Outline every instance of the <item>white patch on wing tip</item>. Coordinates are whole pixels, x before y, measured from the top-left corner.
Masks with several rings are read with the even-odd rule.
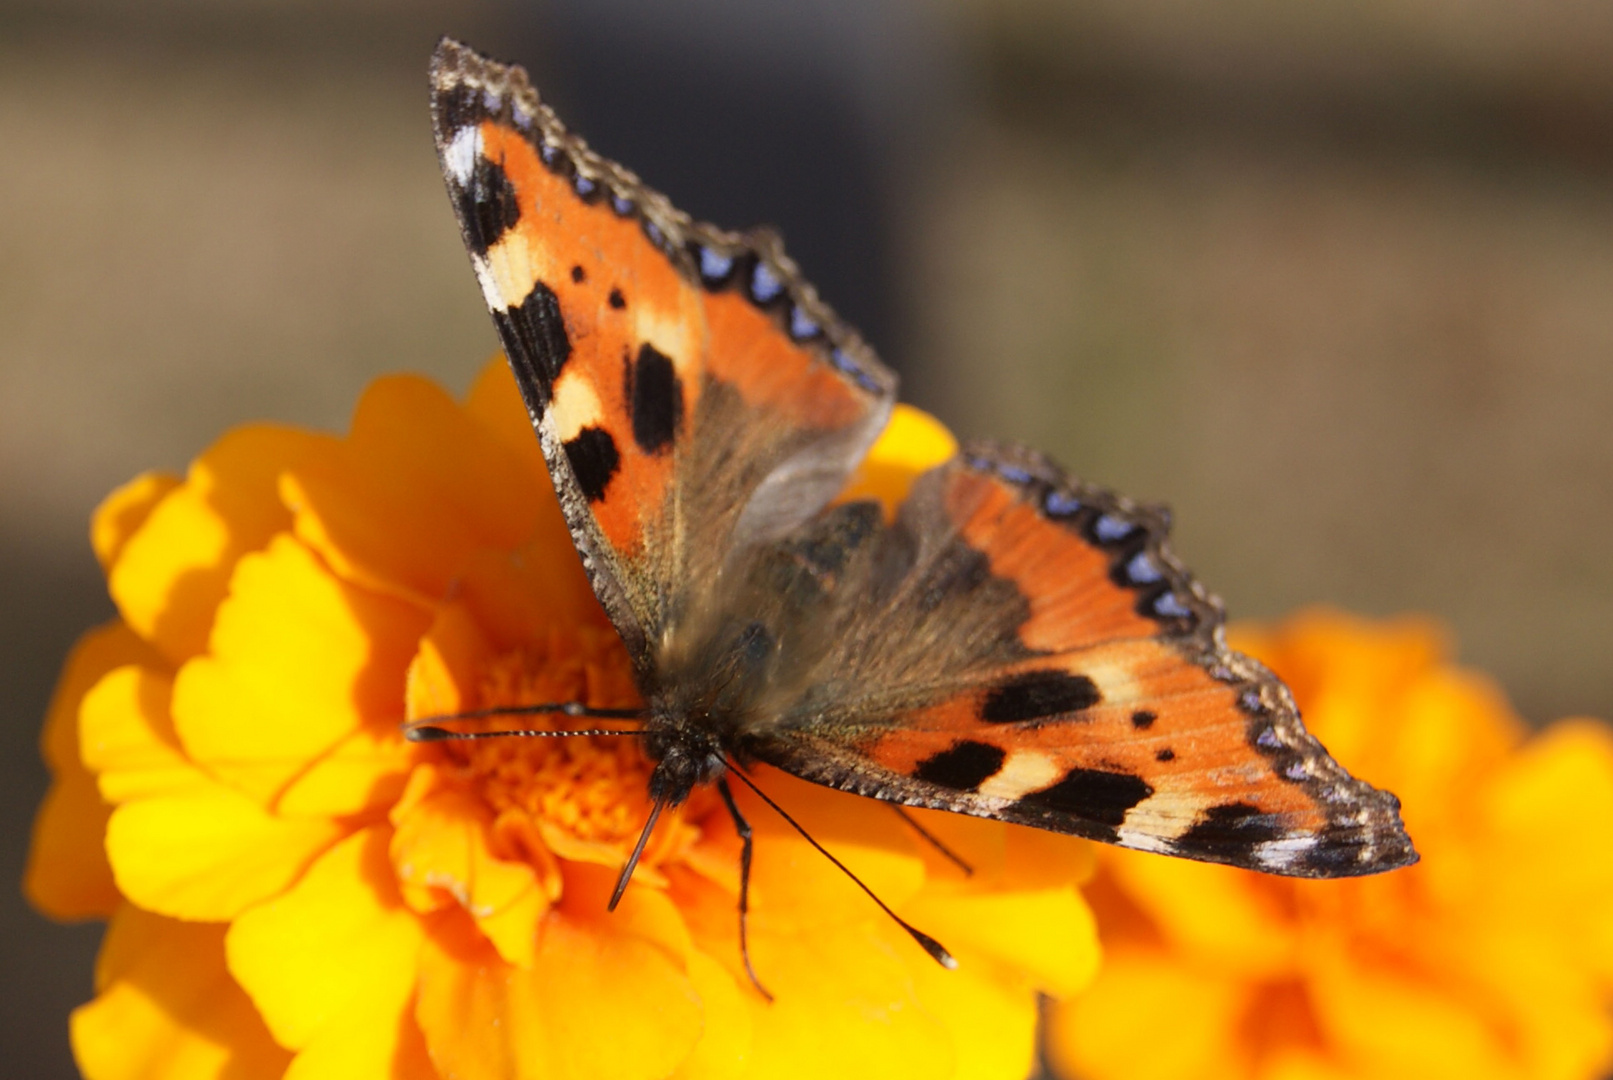
[[[473,255],[472,260],[474,273],[484,296],[484,300],[491,312],[502,312],[507,308],[490,268],[484,258]]]
[[[1116,841],[1122,846],[1142,851],[1164,854],[1173,854],[1176,849],[1169,839],[1152,833],[1122,826],[1116,830]]]
[[[452,179],[461,187],[466,186],[470,180],[483,147],[482,136],[479,126],[472,124],[461,128],[450,138],[443,154],[444,165]]]
[[[1256,863],[1266,867],[1287,867],[1293,865],[1299,857],[1316,846],[1318,842],[1317,836],[1297,836],[1267,841],[1254,845],[1252,853]]]
[[[1049,786],[1062,776],[1063,770],[1051,754],[1035,750],[1021,749],[1011,752],[997,772],[979,786],[977,790],[980,795],[1012,801]]]

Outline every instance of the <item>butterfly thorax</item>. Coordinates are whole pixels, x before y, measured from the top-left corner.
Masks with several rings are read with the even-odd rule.
[[[655,683],[644,688],[649,707],[644,750],[657,765],[651,780],[652,796],[680,803],[694,787],[717,779],[730,759],[746,760],[745,735],[756,730],[772,696],[769,692],[777,677],[778,640],[762,621],[754,618],[712,618],[703,613],[680,620],[659,651]]]

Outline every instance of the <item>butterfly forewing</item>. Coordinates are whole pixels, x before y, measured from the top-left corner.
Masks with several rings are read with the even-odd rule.
[[[654,674],[653,648],[686,605],[686,593],[717,573],[727,553],[788,532],[833,498],[887,420],[896,379],[818,299],[770,233],[734,234],[694,222],[623,168],[594,154],[540,102],[521,68],[496,64],[448,40],[432,58],[433,114],[439,155],[472,263],[537,430],[570,526],[597,592],[635,658],[642,682]]]

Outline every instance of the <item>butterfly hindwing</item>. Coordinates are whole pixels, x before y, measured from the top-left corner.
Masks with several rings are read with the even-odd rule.
[[[1177,562],[1166,543],[1164,514],[1068,479],[1038,454],[979,443],[919,480],[893,526],[867,534],[838,556],[840,576],[818,605],[829,622],[814,670],[797,678],[804,692],[777,724],[759,724],[750,745],[756,757],[821,783],[881,798],[1027,824],[1148,850],[1299,876],[1338,876],[1379,871],[1414,859],[1392,797],[1350,777],[1304,729],[1287,689],[1256,662],[1225,647],[1220,607]]]
[[[735,234],[695,222],[620,166],[591,152],[539,100],[521,68],[499,65],[449,40],[432,57],[433,113],[439,155],[474,268],[527,404],[570,526],[595,588],[645,678],[654,671],[651,650],[695,583],[711,580],[727,553],[788,532],[831,499],[883,426],[894,400],[895,378],[816,296],[770,233]]]

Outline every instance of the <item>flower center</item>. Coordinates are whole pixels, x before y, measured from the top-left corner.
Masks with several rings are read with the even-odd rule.
[[[648,780],[653,765],[644,754],[641,739],[632,735],[490,739],[452,744],[453,751],[496,816],[515,808],[536,821],[556,825],[581,840],[611,842],[635,838],[649,813]],[[601,665],[613,666],[584,640],[582,648],[537,659],[522,651],[501,654],[483,670],[478,707],[491,708],[549,702],[579,701],[594,707],[630,707],[636,703],[629,679],[625,686]],[[579,727],[632,727],[631,721],[599,721],[554,714],[511,717],[499,726],[557,730]]]

